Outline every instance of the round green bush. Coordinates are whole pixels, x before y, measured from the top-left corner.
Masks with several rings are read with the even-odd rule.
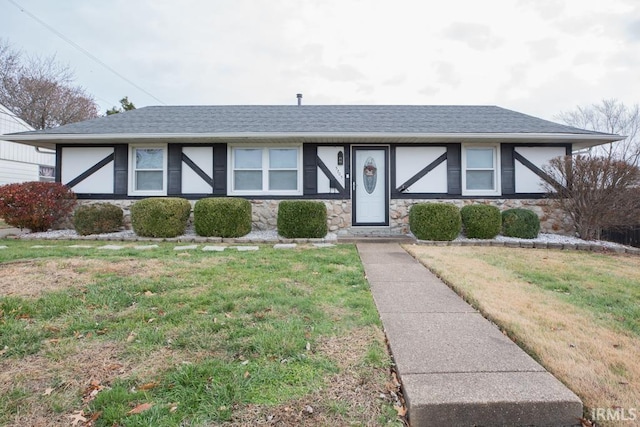
[[[462,221],[466,237],[470,238],[487,239],[492,239],[500,233],[502,224],[502,220],[500,210],[496,206],[475,204],[464,206],[461,210]]]
[[[123,212],[121,208],[112,204],[106,203],[95,203],[95,204],[79,206],[76,210],[73,217],[73,224],[77,233],[81,235],[86,235],[106,233],[119,231],[123,224]]]
[[[321,238],[326,236],[328,230],[327,223],[327,211],[324,202],[308,201],[283,201],[279,203],[277,219],[277,228],[280,235],[287,238]]]
[[[252,212],[251,204],[247,199],[224,197],[219,198],[207,198],[199,200],[194,207],[194,224],[196,233],[201,236],[212,237],[212,236],[225,238],[232,237],[241,237],[251,232]]]
[[[531,210],[519,208],[509,209],[502,212],[502,234],[505,236],[528,239],[533,239],[538,236],[540,229],[540,221],[537,215]]]
[[[453,204],[437,203],[420,203],[412,206],[409,213],[409,224],[411,232],[420,240],[450,241],[456,238],[459,234],[461,230],[461,217],[459,208]]]
[[[191,206],[187,199],[165,197],[167,198],[151,198],[140,200],[131,206],[131,219],[133,230],[137,235],[145,237],[155,237],[166,238],[175,237],[184,234],[191,211]]]

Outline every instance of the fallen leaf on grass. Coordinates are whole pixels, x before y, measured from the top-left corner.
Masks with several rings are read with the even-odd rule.
[[[406,407],[402,406],[394,406],[394,408],[396,411],[398,415],[398,416],[403,417],[406,415],[407,411]]]
[[[139,414],[148,410],[152,408],[155,405],[152,403],[144,403],[137,406],[128,412],[127,411],[127,415],[130,415]]]
[[[153,296],[154,294],[154,293],[148,290],[144,292],[144,295],[147,296]]]
[[[246,379],[250,377],[250,375],[249,371],[245,371],[244,376],[245,380]]]
[[[136,333],[132,331],[128,336],[126,340],[126,342],[128,342],[129,343],[134,341],[137,335]]]
[[[142,386],[138,387],[138,390],[149,390],[154,388],[158,386],[160,384],[157,382],[151,382],[141,385]]]
[[[72,419],[71,425],[74,426],[78,425],[79,422],[83,422],[83,423],[87,421],[87,418],[84,417],[84,412],[85,411],[82,410],[78,411],[74,411],[73,415],[68,415],[67,417]]]
[[[92,414],[91,415],[86,421],[87,424],[90,425],[96,421],[102,414],[102,411],[99,411]]]
[[[168,405],[169,407],[169,412],[171,413],[175,412],[178,408],[178,403],[172,403]]]
[[[82,399],[84,403],[88,403],[95,399],[99,392],[105,388],[99,380],[92,380],[89,387],[84,391]]]
[[[46,388],[42,395],[45,396],[51,395],[51,394],[54,390],[54,388]]]

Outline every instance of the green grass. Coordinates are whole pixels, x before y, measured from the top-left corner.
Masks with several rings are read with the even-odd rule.
[[[554,260],[547,258],[547,262],[530,262],[512,251],[510,254],[486,252],[477,256],[492,265],[509,269],[518,278],[534,285],[546,291],[556,293],[559,299],[592,313],[598,322],[623,330],[629,331],[640,337],[640,275],[629,274],[629,269],[621,268],[620,258],[602,254],[566,253],[560,258]]]
[[[254,252],[239,252],[229,249],[222,253],[192,251],[187,254],[174,251],[170,243],[150,251],[123,250],[117,252],[69,248],[70,242],[45,242],[7,241],[8,249],[0,250],[0,263],[53,261],[62,265],[72,259],[79,262],[99,260],[107,269],[96,269],[95,264],[75,265],[75,270],[87,279],[81,284],[31,297],[18,295],[0,296],[0,350],[5,349],[0,361],[20,365],[29,357],[42,357],[52,362],[72,358],[79,346],[116,344],[122,363],[141,367],[135,373],[102,380],[105,386],[90,403],[82,404],[82,390],[66,390],[65,399],[44,399],[41,390],[31,389],[20,381],[0,399],[0,423],[6,423],[18,412],[29,412],[29,406],[43,405],[52,413],[68,413],[82,409],[87,413],[100,413],[96,426],[146,426],[205,425],[229,421],[247,405],[277,406],[311,395],[328,386],[327,378],[341,373],[337,361],[316,348],[327,337],[347,336],[361,329],[379,330],[380,322],[356,251],[351,245],[325,249],[305,248],[284,251],[264,247]],[[384,342],[372,337],[364,348],[349,351],[361,351],[359,371],[387,372],[391,363]],[[341,422],[366,424],[335,402],[327,401],[326,412]],[[175,360],[145,369],[145,363],[160,354],[175,355]],[[133,260],[143,267],[126,276],[116,268]],[[138,415],[126,415],[134,406],[153,401],[153,408]],[[380,423],[395,422],[384,402],[380,402]],[[138,392],[137,386],[156,381],[158,386]],[[80,382],[86,386],[91,381],[91,372]],[[45,248],[32,248],[33,244],[52,245]],[[145,269],[145,262],[161,261]],[[369,380],[385,382],[379,375]],[[51,381],[40,388],[57,386]],[[57,384],[64,383],[65,378],[57,378]],[[181,363],[179,358],[187,358],[189,363]]]

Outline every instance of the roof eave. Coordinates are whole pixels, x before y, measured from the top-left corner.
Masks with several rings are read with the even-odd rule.
[[[98,134],[28,134],[2,135],[4,140],[47,148],[55,148],[55,144],[79,144],[88,143],[92,144],[144,142],[184,142],[201,143],[222,141],[227,142],[256,141],[256,142],[283,141],[302,143],[307,142],[379,142],[431,143],[438,142],[511,142],[573,143],[585,147],[613,142],[624,139],[624,136],[605,134],[551,133],[420,133],[370,132],[349,132],[345,133],[327,132],[300,132],[282,133],[260,132],[230,132],[228,133],[138,133]]]

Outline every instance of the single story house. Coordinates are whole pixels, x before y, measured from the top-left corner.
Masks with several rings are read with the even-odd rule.
[[[126,208],[137,199],[160,196],[176,196],[194,200],[205,197],[236,196],[249,199],[253,202],[254,228],[275,228],[278,201],[285,199],[323,200],[328,207],[330,230],[360,230],[373,227],[405,233],[409,206],[417,202],[446,201],[461,205],[472,202],[492,203],[504,208],[522,206],[535,209],[542,218],[543,229],[562,231],[563,218],[546,210],[543,166],[552,158],[597,145],[620,140],[621,136],[573,128],[495,106],[296,105],[290,106],[152,106],[46,130],[14,134],[6,137],[12,141],[56,150],[56,180],[70,186],[81,200],[108,200]]]
[[[55,153],[50,150],[43,150],[25,145],[3,140],[3,136],[0,136],[0,185],[29,181],[54,181]],[[11,133],[27,131],[32,131],[33,128],[0,103],[0,135]]]

